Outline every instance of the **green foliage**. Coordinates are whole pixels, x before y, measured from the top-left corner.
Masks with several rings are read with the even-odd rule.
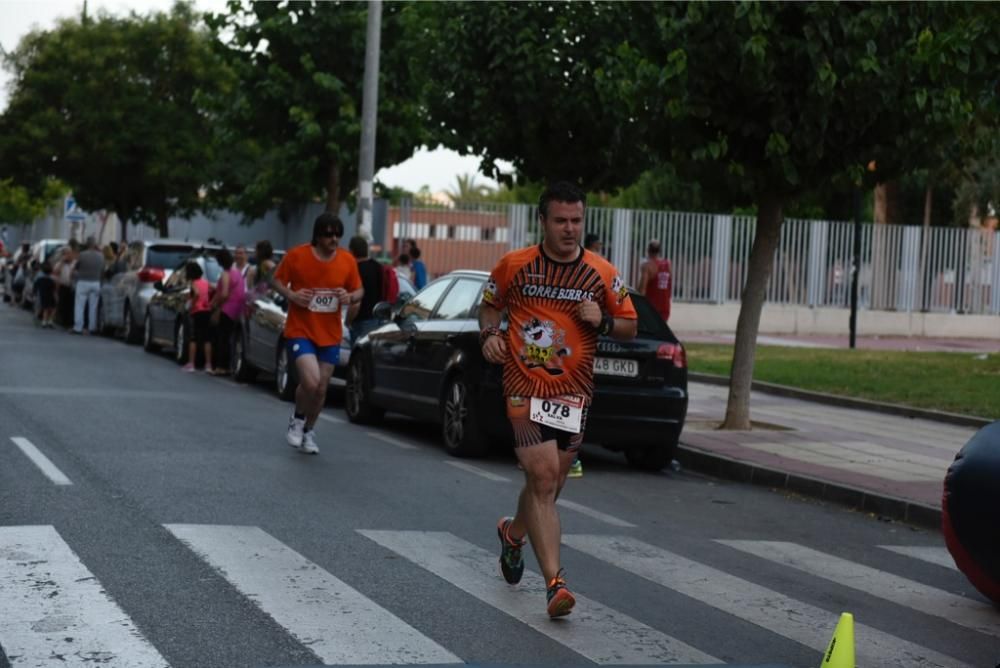
[[[197,26],[197,19],[188,5],[178,3],[169,14],[117,18],[105,15],[87,21],[63,20],[55,30],[28,34],[4,62],[14,79],[9,106],[0,120],[0,177],[8,178],[38,197],[50,177],[57,177],[71,187],[82,209],[115,211],[122,220],[155,222],[164,227],[168,216],[188,213],[200,206],[199,190],[214,178],[208,168],[216,162],[211,129],[216,120],[215,102],[232,82],[230,75],[214,55],[211,37]]]
[[[256,2],[247,4],[231,1],[227,13],[209,17],[209,23],[225,43],[223,52],[240,77],[240,85],[230,101],[230,110],[219,131],[234,157],[218,191],[230,206],[248,215],[257,216],[276,206],[293,206],[325,196],[331,208],[357,186],[361,131],[367,4],[352,2]],[[414,66],[414,5],[387,2],[383,7],[375,171],[411,157],[414,149],[424,143],[424,118]]]
[[[839,395],[990,418],[1000,418],[1000,354],[991,354],[982,359],[980,355],[961,353],[834,349],[812,349],[770,346],[759,346],[757,350],[753,378],[757,380]],[[686,344],[690,369],[695,372],[729,375],[732,346],[710,344]]]
[[[60,201],[70,191],[65,185],[54,179],[47,180],[44,184],[40,195],[34,196],[27,188],[15,184],[11,178],[0,179],[0,222],[4,223],[27,224],[44,215],[47,209]]]

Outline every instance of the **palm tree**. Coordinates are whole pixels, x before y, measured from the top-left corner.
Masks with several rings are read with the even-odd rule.
[[[456,182],[457,188],[446,191],[446,195],[451,199],[453,203],[482,200],[488,197],[494,192],[493,188],[486,185],[482,185],[476,184],[476,174],[466,174],[456,175]]]

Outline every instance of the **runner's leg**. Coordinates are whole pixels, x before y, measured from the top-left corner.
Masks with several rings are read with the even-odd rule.
[[[315,354],[310,353],[301,355],[295,358],[295,364],[298,380],[295,396],[295,413],[306,417],[306,427],[311,427],[315,420],[314,410],[316,389],[319,385],[320,379],[320,366]]]
[[[312,412],[306,414],[306,428],[312,430],[324,405],[330,379],[335,369],[334,365],[324,362],[319,362],[318,367],[319,377],[318,382],[318,386],[315,393],[315,404]]]
[[[508,533],[512,538],[519,539],[527,533],[546,582],[557,576],[560,566],[560,552],[561,530],[559,518],[555,503],[558,492],[568,470],[568,464],[564,467],[562,461],[564,453],[559,453],[555,439],[532,445],[517,447],[515,452],[525,471],[525,485],[519,496],[517,513]]]

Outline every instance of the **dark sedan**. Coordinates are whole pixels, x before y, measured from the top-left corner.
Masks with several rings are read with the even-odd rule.
[[[456,271],[432,282],[399,309],[379,303],[375,314],[387,322],[355,343],[348,370],[345,409],[351,422],[375,422],[388,410],[441,424],[444,444],[448,453],[463,457],[483,456],[491,443],[508,446],[513,441],[501,400],[500,367],[484,361],[479,347],[477,314],[487,273],[475,271]],[[643,469],[658,470],[670,463],[674,455],[687,412],[687,369],[685,349],[644,297],[631,293],[638,316],[638,336],[629,342],[600,337],[595,365],[595,392],[586,430],[587,440],[624,453],[630,464]]]

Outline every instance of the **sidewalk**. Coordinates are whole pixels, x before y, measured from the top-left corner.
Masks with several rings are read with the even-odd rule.
[[[843,504],[868,512],[927,526],[940,528],[943,479],[956,454],[979,428],[842,407],[753,391],[750,407],[753,431],[722,431],[715,429],[724,417],[728,395],[728,387],[689,382],[690,403],[678,456],[683,466],[712,475],[781,488]]]

